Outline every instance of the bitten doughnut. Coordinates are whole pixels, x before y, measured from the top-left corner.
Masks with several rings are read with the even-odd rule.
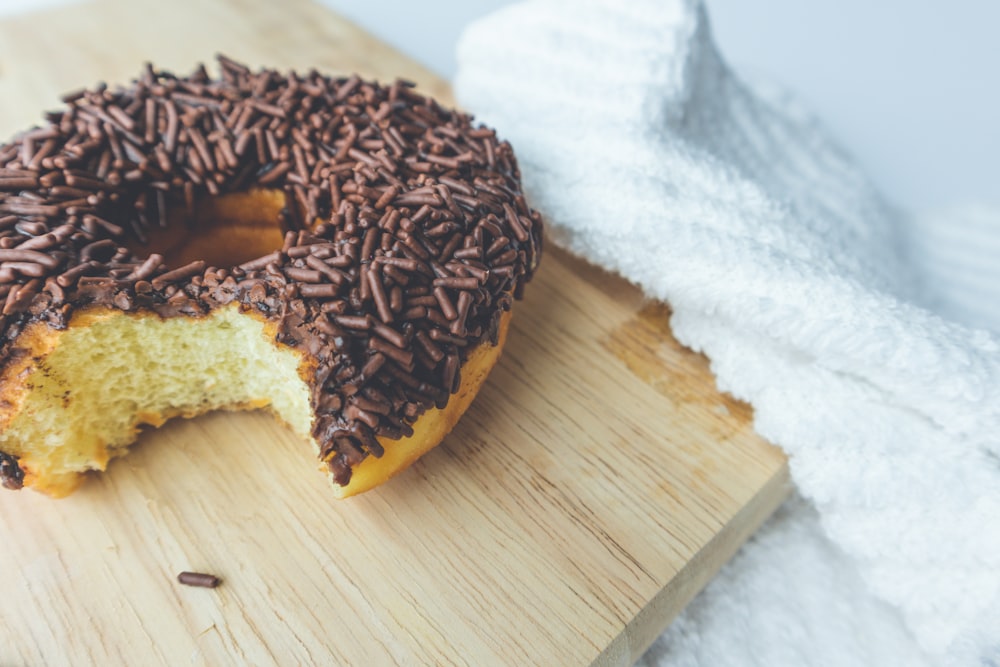
[[[295,432],[312,441],[338,496],[349,496],[380,484],[440,442],[470,403],[501,352],[515,299],[538,265],[543,232],[541,217],[524,202],[512,148],[465,114],[443,108],[402,80],[386,86],[359,79],[251,69],[220,56],[221,77],[213,80],[202,66],[185,78],[148,67],[126,88],[97,87],[63,97],[66,109],[46,114],[47,124],[23,132],[0,149],[0,483],[12,489],[28,486],[58,497],[72,492],[88,470],[102,470],[134,441],[141,426],[218,409],[269,408]]]

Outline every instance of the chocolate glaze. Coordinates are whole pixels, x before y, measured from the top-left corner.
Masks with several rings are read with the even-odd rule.
[[[0,452],[0,484],[5,488],[12,490],[18,490],[23,487],[24,474],[23,470],[18,466],[16,457]]]
[[[77,310],[92,308],[197,317],[233,303],[277,323],[276,342],[305,350],[312,362],[313,434],[338,484],[349,483],[352,467],[369,455],[383,454],[376,436],[394,439],[411,434],[413,422],[430,406],[443,407],[459,384],[458,369],[469,350],[483,340],[496,341],[499,316],[532,275],[542,250],[542,220],[524,201],[512,148],[464,114],[443,108],[402,80],[385,87],[353,77],[256,71],[220,56],[221,78],[212,80],[202,66],[185,78],[148,67],[130,87],[111,90],[103,86],[65,96],[68,109],[47,114],[48,124],[23,133],[0,147],[0,361],[7,365],[18,353],[18,336],[33,321],[63,330]],[[279,216],[285,243],[269,254],[234,267],[211,267],[200,261],[172,268],[155,252],[144,257],[127,249],[145,241],[150,228],[167,224],[166,209],[192,208],[199,198],[263,187],[284,190],[287,204]],[[14,458],[0,452],[0,478],[8,488],[18,488],[24,477]]]

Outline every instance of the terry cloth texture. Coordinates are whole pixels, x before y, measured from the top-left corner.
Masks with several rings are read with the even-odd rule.
[[[1000,256],[1000,214],[975,208],[947,215],[909,216],[890,206],[816,121],[781,90],[742,82],[723,61],[713,43],[704,7],[696,1],[537,0],[508,7],[469,26],[460,41],[456,90],[460,103],[512,141],[531,201],[546,217],[551,240],[639,284],[651,296],[670,302],[677,339],[709,356],[720,388],[754,405],[756,430],[788,452],[797,494],[746,546],[641,659],[648,665],[1000,665]]]

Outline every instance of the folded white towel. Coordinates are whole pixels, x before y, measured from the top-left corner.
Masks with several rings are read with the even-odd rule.
[[[552,240],[632,280],[674,308],[673,331],[682,342],[709,355],[721,388],[754,404],[756,430],[787,451],[799,496],[762,530],[643,658],[663,665],[930,664],[950,659],[965,664],[1000,665],[1000,335],[1000,213],[985,211],[911,219],[888,206],[857,167],[787,94],[761,85],[749,86],[735,77],[714,48],[704,8],[695,0],[538,0],[510,7],[469,26],[459,44],[458,100],[515,145],[532,203],[546,215]]]

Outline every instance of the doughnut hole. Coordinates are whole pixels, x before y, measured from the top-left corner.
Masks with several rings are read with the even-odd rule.
[[[181,206],[170,207],[167,212],[167,225],[163,228],[154,226],[149,229],[146,243],[131,241],[125,245],[139,258],[155,253],[162,255],[167,266],[176,268],[197,260],[204,260],[207,266],[229,268],[268,254],[282,247],[284,232],[280,223],[282,209],[286,207],[286,195],[279,189],[252,189],[245,192],[230,193],[216,197],[203,197],[196,201],[193,216]]]

